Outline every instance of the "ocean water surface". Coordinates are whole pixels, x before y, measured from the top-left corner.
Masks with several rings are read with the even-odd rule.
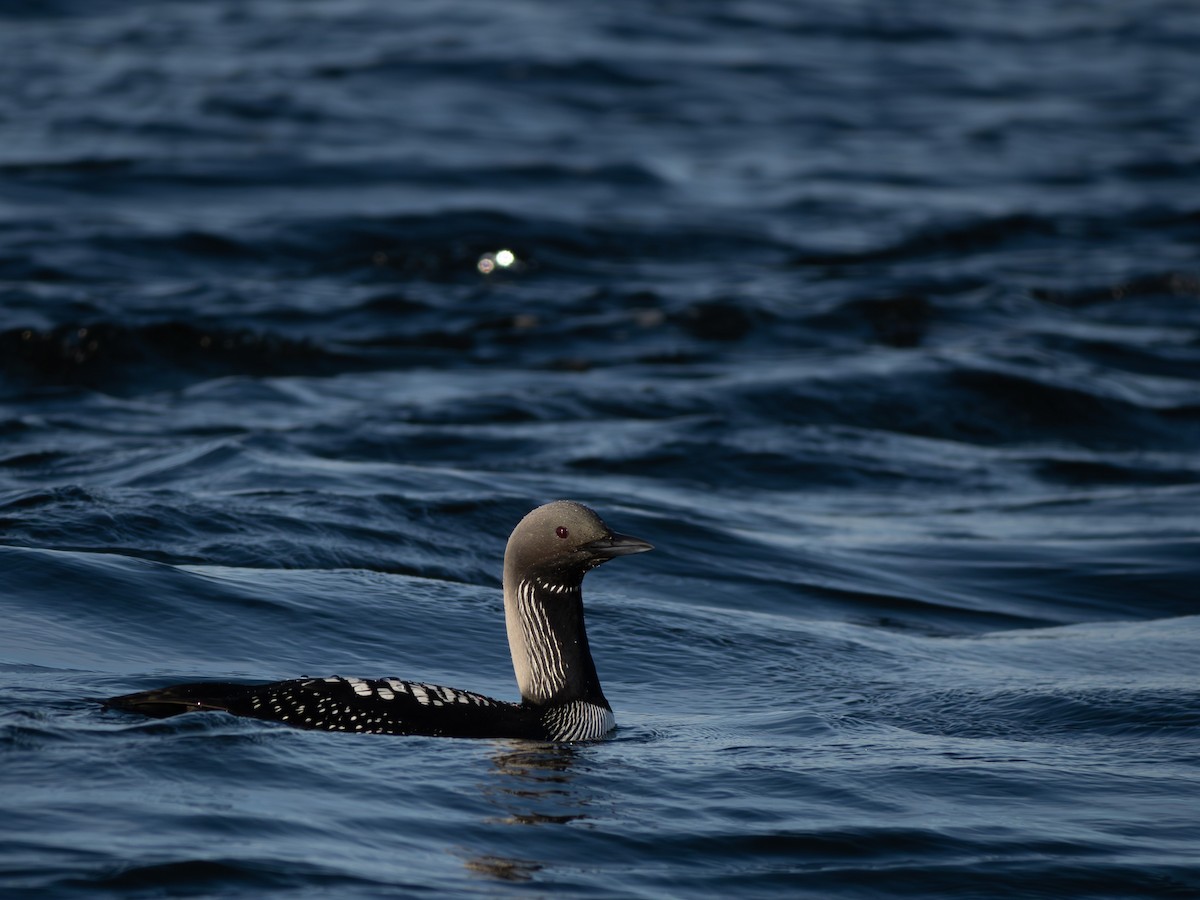
[[[540,3],[225,0],[118,3],[61,0],[0,6],[0,895],[6,897],[1200,897],[1200,115],[1200,11],[1188,2],[850,2]],[[590,574],[585,585],[590,644],[621,728],[606,742],[570,745],[315,733],[212,713],[154,721],[100,709],[91,699],[192,679],[274,680],[308,674],[407,677],[516,699],[498,582],[507,533],[532,506],[560,497],[581,500],[657,549]]]

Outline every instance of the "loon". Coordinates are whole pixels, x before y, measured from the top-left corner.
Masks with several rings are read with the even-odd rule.
[[[337,676],[295,679],[256,685],[217,682],[180,684],[101,700],[105,707],[161,718],[194,711],[223,711],[238,716],[277,721],[301,728],[345,732],[485,738],[523,738],[552,741],[583,741],[601,738],[616,726],[613,712],[601,689],[585,631],[581,586],[585,573],[611,559],[652,549],[644,540],[613,532],[593,510],[573,501],[560,500],[536,508],[522,519],[510,536],[504,558],[503,584],[506,627],[521,703],[505,702],[472,692],[393,678],[369,679]]]

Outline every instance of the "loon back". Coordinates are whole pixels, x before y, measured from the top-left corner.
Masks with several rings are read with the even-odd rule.
[[[581,585],[584,574],[612,558],[653,549],[646,541],[612,532],[592,510],[572,501],[557,501],[533,510],[514,529],[505,552],[504,583],[506,628],[522,702],[512,703],[457,689],[391,678],[367,679],[345,677],[305,678],[253,685],[222,682],[186,683],[103,700],[104,706],[160,718],[195,711],[224,711],[235,715],[283,722],[301,728],[352,732],[465,737],[494,737],[552,740],[589,740],[601,737],[615,726],[615,718],[600,686],[587,639],[583,614]]]

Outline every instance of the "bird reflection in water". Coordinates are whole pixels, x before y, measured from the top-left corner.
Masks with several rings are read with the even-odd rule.
[[[513,741],[506,750],[495,753],[492,758],[493,766],[500,777],[485,792],[493,801],[507,809],[508,815],[496,821],[508,824],[536,825],[541,824],[563,824],[588,817],[581,809],[585,804],[571,788],[571,769],[576,757],[575,750],[569,745],[529,744]]]
[[[542,864],[531,860],[522,860],[496,856],[484,856],[467,859],[464,866],[473,873],[504,881],[517,882],[522,882],[531,880],[534,874],[543,868]]]
[[[572,769],[576,761],[576,751],[569,745],[511,741],[498,746],[492,757],[495,777],[483,787],[484,796],[501,810],[502,814],[488,820],[492,824],[536,826],[541,825],[560,825],[589,818],[585,810],[588,802],[572,783]],[[483,855],[468,858],[464,866],[472,872],[505,881],[528,881],[545,866],[542,862],[496,855]]]

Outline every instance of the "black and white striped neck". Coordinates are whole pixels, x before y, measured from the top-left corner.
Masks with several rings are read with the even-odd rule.
[[[580,701],[610,709],[601,688],[587,638],[584,620],[580,574],[579,578],[554,579],[535,576],[520,580],[515,586],[506,590],[506,612],[511,611],[516,617],[517,634],[510,631],[510,647],[523,702],[537,706],[555,706]]]

